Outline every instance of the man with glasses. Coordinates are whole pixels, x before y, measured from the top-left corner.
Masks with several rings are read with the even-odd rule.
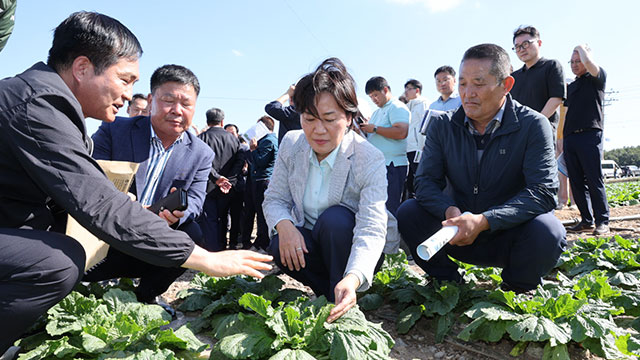
[[[572,193],[582,218],[581,222],[568,230],[574,232],[593,230],[593,235],[602,235],[609,232],[609,212],[604,183],[601,172],[603,117],[604,90],[606,83],[606,72],[593,61],[589,48],[585,45],[579,45],[574,48],[570,62],[572,72],[576,75],[576,79],[568,85],[567,99],[566,104],[568,108],[563,131],[564,139],[564,155],[567,167]],[[587,187],[591,205],[589,206],[586,194]]]
[[[512,97],[520,103],[529,107],[541,113],[548,118],[553,128],[554,147],[556,142],[556,131],[559,118],[557,110],[566,96],[563,69],[559,61],[543,58],[540,54],[541,41],[539,32],[534,26],[527,26],[516,29],[513,36],[514,50],[520,60],[524,62],[523,67],[510,74],[515,78],[515,83],[511,92]]]
[[[451,66],[445,65],[436,69],[434,75],[437,91],[442,95],[428,107],[435,110],[446,111],[458,109],[461,104],[460,97],[456,94],[454,92],[456,81],[456,72]]]
[[[407,106],[411,113],[411,117],[407,139],[407,157],[409,162],[409,166],[403,194],[404,199],[415,198],[415,193],[413,185],[414,175],[420,158],[420,154],[424,146],[424,135],[420,133],[421,125],[429,106],[428,100],[422,96],[422,85],[419,80],[411,79],[404,84],[405,96],[408,100]]]

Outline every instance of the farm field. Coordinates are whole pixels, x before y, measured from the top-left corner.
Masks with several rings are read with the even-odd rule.
[[[419,266],[403,263],[402,255],[388,261],[373,287],[359,302],[360,310],[348,319],[350,324],[361,330],[349,328],[345,324],[322,330],[322,336],[328,337],[329,348],[307,336],[322,317],[326,307],[322,299],[315,299],[309,289],[284,274],[273,276],[264,284],[235,280],[210,282],[207,277],[188,271],[163,295],[164,300],[178,309],[177,317],[168,326],[157,326],[169,320],[167,316],[127,301],[127,296],[112,290],[91,306],[78,295],[65,309],[58,308],[56,324],[47,323],[46,330],[57,329],[56,336],[35,335],[25,347],[35,349],[47,339],[73,338],[75,320],[62,316],[65,310],[95,313],[100,301],[113,313],[145,313],[152,324],[120,331],[120,337],[130,339],[143,333],[166,342],[157,348],[142,341],[128,349],[114,334],[101,333],[96,322],[92,323],[91,336],[84,334],[66,346],[21,355],[20,359],[59,358],[104,358],[115,349],[121,350],[117,358],[136,359],[206,358],[225,359],[222,350],[236,351],[237,358],[243,358],[238,350],[249,344],[258,350],[261,339],[229,338],[257,319],[261,321],[255,328],[246,327],[247,334],[277,329],[265,337],[280,342],[277,359],[307,359],[305,353],[324,354],[325,358],[344,358],[354,343],[361,347],[356,358],[391,359],[540,359],[544,358],[569,359],[633,358],[631,353],[639,354],[640,278],[640,219],[611,222],[612,233],[596,240],[589,234],[568,234],[567,238],[572,247],[561,259],[564,263],[549,276],[549,282],[535,294],[515,296],[495,290],[500,281],[499,270],[481,270],[467,265],[465,278],[477,286],[459,286],[452,284],[424,284]],[[632,188],[622,185],[628,199],[618,197],[619,205],[611,208],[611,218],[640,215],[640,205]],[[560,221],[579,217],[578,210],[566,208],[555,212]],[[89,346],[98,354],[90,356],[72,349]],[[275,325],[275,314],[281,314],[286,324]],[[252,358],[269,358],[273,353],[254,353]],[[276,308],[277,301],[286,301],[290,309]],[[292,301],[301,293],[313,300]],[[269,299],[271,303],[248,293],[255,292]],[[225,298],[224,294],[234,294],[235,298]],[[101,337],[113,342],[98,341]],[[572,337],[581,339],[581,346]],[[276,333],[280,325],[284,332]],[[375,351],[367,353],[366,347]]]

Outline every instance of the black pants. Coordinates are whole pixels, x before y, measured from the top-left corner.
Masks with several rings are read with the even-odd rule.
[[[566,232],[559,220],[551,212],[539,215],[528,221],[510,229],[492,232],[482,231],[471,245],[463,246],[446,245],[428,261],[419,258],[416,251],[417,246],[441,228],[443,219],[436,218],[421,207],[416,200],[412,199],[402,204],[398,210],[398,224],[400,233],[408,245],[417,264],[430,275],[440,280],[462,281],[457,265],[447,255],[464,262],[481,266],[502,267],[502,279],[513,288],[524,291],[536,288],[541,282],[541,278],[553,268],[566,245]]]
[[[303,236],[308,252],[305,256],[306,266],[298,271],[291,271],[283,265],[280,256],[278,234],[271,239],[269,251],[274,258],[275,263],[288,275],[308,286],[319,296],[323,295],[330,301],[335,301],[334,289],[337,283],[342,280],[351,251],[353,236],[353,230],[355,226],[355,214],[345,207],[337,205],[328,208],[320,215],[312,230],[301,227],[297,227]],[[375,269],[380,269],[384,258],[382,254]]]
[[[139,301],[144,302],[150,302],[157,296],[165,292],[177,278],[185,272],[187,268],[177,267],[163,267],[150,264],[114,249],[110,247],[107,257],[96,266],[88,271],[82,279],[84,281],[93,282],[124,277],[131,278],[139,278],[140,282],[135,291]],[[196,239],[202,238],[202,233],[198,224],[192,220],[181,225],[178,229],[188,234],[197,243]]]
[[[231,224],[229,231],[229,247],[234,250],[238,242],[242,243],[242,239],[240,239],[242,219],[243,208],[244,202],[244,191],[241,192],[236,190],[232,194],[230,206],[229,211],[229,216]]]
[[[69,237],[54,232],[1,228],[0,233],[0,325],[0,354],[4,353],[40,316],[70,293],[79,280],[83,272],[85,263],[85,253],[79,243]]]
[[[409,163],[407,176],[405,182],[402,201],[406,201],[404,200],[415,198],[414,179],[415,175],[418,165],[414,160],[416,155],[416,150],[411,152],[407,152],[407,156]]]
[[[601,167],[602,141],[602,132],[594,130],[580,133],[567,135],[563,140],[564,154],[572,193],[584,223],[609,224],[609,209]]]
[[[242,213],[242,218],[241,225],[242,229],[241,234],[241,241],[243,245],[243,248],[248,249],[251,245],[251,236],[253,231],[254,221],[256,216],[256,212],[254,202],[253,191],[250,179],[247,179],[247,182],[244,194],[244,207]]]
[[[269,184],[269,179],[264,179],[260,180],[252,180],[251,182],[254,205],[257,217],[257,236],[254,245],[258,248],[266,250],[269,246],[269,236],[268,227],[263,213],[262,204],[264,200],[264,194]]]

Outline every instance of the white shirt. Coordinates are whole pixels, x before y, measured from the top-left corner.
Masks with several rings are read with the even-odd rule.
[[[411,113],[411,118],[407,138],[407,152],[421,151],[424,147],[425,141],[425,135],[420,133],[422,121],[429,107],[428,99],[420,95],[417,97],[409,101],[407,105]]]

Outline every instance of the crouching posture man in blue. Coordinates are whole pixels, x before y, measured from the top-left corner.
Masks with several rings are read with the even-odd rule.
[[[541,278],[553,268],[566,243],[564,228],[551,212],[555,208],[558,184],[551,125],[544,116],[514,101],[508,93],[515,82],[510,75],[509,57],[505,50],[494,44],[481,44],[465,51],[460,68],[459,91],[463,106],[456,111],[447,113],[431,122],[428,128],[423,156],[415,177],[416,199],[405,202],[398,210],[399,230],[409,246],[418,265],[430,275],[440,280],[462,281],[457,265],[447,256],[476,265],[502,267],[503,289],[521,292],[533,289],[541,282]],[[419,244],[440,229],[444,225],[455,225],[460,229],[455,237],[427,262],[417,256],[416,249]]]

